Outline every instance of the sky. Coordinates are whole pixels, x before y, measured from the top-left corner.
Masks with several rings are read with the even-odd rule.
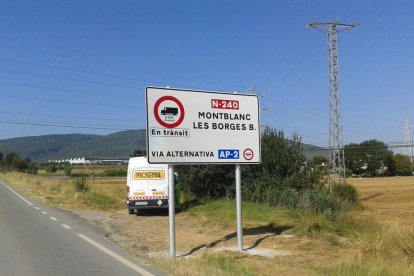
[[[328,50],[327,34],[307,26],[311,22],[336,22],[359,25],[352,29],[338,33],[339,70],[341,107],[345,144],[358,143],[370,139],[376,139],[392,145],[404,142],[404,122],[414,122],[414,1],[398,0],[336,1],[332,0],[252,1],[137,1],[114,0],[110,1],[15,1],[0,1],[0,139],[51,134],[82,133],[103,135],[124,130],[146,128],[145,87],[152,86],[223,92],[255,93],[260,94],[261,124],[282,130],[289,138],[294,132],[301,136],[303,142],[323,147],[328,147],[329,107]]]

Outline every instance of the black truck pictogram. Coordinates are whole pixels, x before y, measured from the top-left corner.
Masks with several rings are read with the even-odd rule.
[[[174,115],[174,116],[178,115],[178,108],[172,107],[164,107],[161,111],[161,115]]]

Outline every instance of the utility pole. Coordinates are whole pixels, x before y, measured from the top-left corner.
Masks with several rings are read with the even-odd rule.
[[[48,163],[49,173],[49,179],[51,179],[51,162],[49,159]]]
[[[412,126],[410,121],[407,119],[405,119],[404,124],[404,128],[403,132],[404,138],[404,154],[408,156],[411,162],[412,163],[413,163],[413,159],[411,143],[411,130]]]
[[[94,186],[95,182],[95,178],[94,163],[95,163],[94,160],[93,153],[91,153],[92,171],[92,183]]]
[[[339,82],[338,57],[337,33],[342,31],[349,30],[357,26],[357,24],[342,24],[338,22],[332,22],[328,23],[310,23],[307,25],[327,34],[328,38],[328,48],[329,70],[329,149],[330,175],[329,180],[330,184],[338,179],[340,183],[345,183],[345,163],[343,137],[343,130],[340,95]]]

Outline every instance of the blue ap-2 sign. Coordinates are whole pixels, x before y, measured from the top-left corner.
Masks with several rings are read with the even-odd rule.
[[[221,159],[239,159],[240,157],[240,152],[239,150],[231,149],[219,149],[218,152],[218,158]]]

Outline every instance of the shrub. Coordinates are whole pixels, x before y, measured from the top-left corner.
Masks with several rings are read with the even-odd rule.
[[[125,169],[113,169],[109,170],[105,170],[101,175],[105,177],[126,177],[127,175],[127,170]]]
[[[83,197],[84,203],[90,206],[105,210],[116,207],[116,200],[111,196],[96,191],[92,191],[92,192],[87,194]]]
[[[346,168],[345,171],[345,177],[347,178],[352,177],[353,173],[353,171],[349,169]]]
[[[342,208],[340,201],[330,194],[325,190],[308,190],[303,193],[301,200],[300,206],[306,210],[314,211],[314,212],[325,215],[330,218],[335,217]]]
[[[27,170],[27,173],[30,174],[37,175],[38,171],[38,167],[36,165],[30,164]]]
[[[87,182],[85,177],[80,177],[79,179],[78,177],[74,183],[75,190],[78,192],[84,193],[88,191],[89,190],[89,186]]]
[[[286,188],[282,190],[281,191],[279,195],[278,204],[278,205],[283,206],[290,208],[294,208],[296,207],[299,200],[298,199],[298,195],[296,190],[291,188]]]
[[[65,175],[70,177],[72,174],[72,168],[69,164],[68,166],[65,166],[64,169],[64,173]]]
[[[83,178],[87,179],[85,178],[89,177],[89,174],[85,173],[71,173],[70,177],[77,178]]]
[[[336,183],[332,185],[332,194],[338,199],[342,202],[355,203],[359,202],[358,201],[358,193],[354,186],[346,184],[338,184]]]
[[[49,173],[53,173],[57,172],[57,169],[58,171],[56,164],[54,163],[49,164],[46,168],[46,172]]]

